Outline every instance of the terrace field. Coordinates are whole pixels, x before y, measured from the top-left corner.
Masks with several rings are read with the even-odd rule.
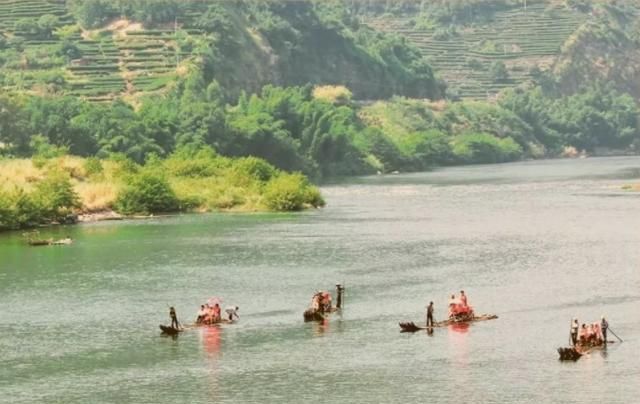
[[[491,21],[455,27],[454,31],[445,36],[426,24],[420,24],[419,15],[407,15],[401,16],[387,14],[367,17],[364,22],[374,28],[382,31],[396,33],[404,36],[422,51],[436,71],[449,85],[450,93],[469,99],[483,99],[495,97],[501,89],[517,86],[528,81],[535,66],[544,71],[551,67],[560,53],[562,46],[576,29],[586,21],[588,15],[558,6],[538,3],[529,5],[526,9],[520,7],[496,12]],[[497,81],[492,74],[492,64],[503,62],[508,72],[508,77]]]
[[[194,3],[193,10],[188,7],[180,23],[167,28],[146,29],[141,25],[124,20],[111,22],[108,26],[93,30],[85,30],[80,28],[62,0],[0,0],[0,33],[15,49],[8,48],[3,55],[0,51],[0,84],[4,90],[15,90],[36,93],[53,93],[79,96],[94,101],[107,101],[123,95],[136,96],[148,95],[163,89],[176,77],[176,70],[193,56],[189,53],[179,51],[176,41],[177,33],[196,37],[200,35],[200,30],[188,29],[191,18],[197,11],[198,4]],[[43,39],[41,35],[37,36],[16,30],[16,21],[22,19],[37,21],[44,16],[55,16],[53,31],[49,38]],[[78,50],[71,58],[58,53],[62,41],[69,41]]]
[[[109,101],[119,97],[135,105],[144,97],[161,94],[173,87],[177,79],[197,70],[203,72],[206,83],[217,80],[229,99],[236,99],[242,92],[255,93],[268,84],[286,86],[312,84],[346,85],[351,89],[355,98],[366,99],[388,98],[395,94],[410,96],[438,98],[443,94],[431,71],[417,51],[405,49],[397,53],[389,53],[384,47],[407,48],[404,44],[347,20],[335,25],[330,14],[346,7],[340,3],[330,6],[328,13],[324,4],[311,2],[293,2],[278,4],[256,0],[240,2],[222,2],[214,0],[180,0],[128,2],[114,2],[91,0],[0,0],[0,89],[35,95],[71,95],[94,101]],[[374,44],[387,37],[383,48]]]

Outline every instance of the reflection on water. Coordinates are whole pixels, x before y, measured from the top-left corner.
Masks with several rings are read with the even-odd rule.
[[[448,329],[454,332],[459,333],[466,333],[469,331],[470,325],[469,323],[455,323],[448,326]]]
[[[207,380],[207,389],[209,393],[208,397],[214,402],[217,400],[220,394],[220,374],[219,361],[221,353],[221,333],[222,331],[220,327],[215,325],[213,326],[203,326],[198,329],[198,336],[202,343],[202,347],[205,354],[204,357],[208,375]]]
[[[308,403],[322,401],[345,404],[426,402],[441,403],[635,403],[640,395],[640,343],[640,274],[635,266],[640,260],[640,217],[637,197],[611,198],[602,195],[625,194],[621,188],[640,165],[640,157],[519,163],[496,166],[461,167],[420,174],[361,178],[322,189],[329,205],[324,209],[288,215],[188,215],[153,221],[109,223],[43,230],[43,234],[69,233],[77,242],[67,248],[27,248],[19,234],[0,234],[0,396],[13,403],[153,402],[158,403]],[[424,325],[424,303],[463,287],[480,313],[498,313],[500,319],[406,335],[399,332],[397,322],[418,319]],[[167,303],[176,307],[178,313],[192,312],[213,289],[242,307],[242,321],[228,327],[205,327],[185,331],[176,339],[158,338],[158,323],[165,321]],[[569,364],[559,364],[556,349],[566,344],[569,318],[591,318],[603,313],[624,341]],[[300,311],[316,288],[338,280],[349,285],[345,308],[320,323],[304,323]],[[442,319],[447,308],[436,301],[436,318]]]
[[[202,346],[204,351],[210,359],[216,359],[219,357],[221,348],[221,327],[214,325],[212,326],[203,326],[198,328],[199,337],[202,342]]]

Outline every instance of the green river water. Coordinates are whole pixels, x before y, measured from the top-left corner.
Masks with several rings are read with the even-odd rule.
[[[294,214],[223,214],[189,215],[141,221],[107,222],[41,230],[42,237],[71,235],[76,242],[71,246],[27,247],[19,233],[0,234],[0,403],[587,403],[640,403],[640,194],[621,190],[622,184],[640,182],[640,157],[528,162],[502,165],[449,168],[428,173],[357,178],[322,188],[328,204],[325,209]],[[498,314],[501,318],[460,329],[439,329],[432,333],[399,334],[398,321],[423,321],[425,304],[435,301],[437,321],[445,317],[447,296],[464,288],[477,312]],[[612,328],[625,341],[571,363],[558,362],[556,348],[567,345],[570,318],[596,322],[605,313]],[[168,305],[175,305],[180,319],[191,323],[199,305],[212,296],[222,296],[225,304],[240,305],[239,324],[191,330],[174,339],[161,336],[157,324],[168,322]],[[337,281],[346,283],[345,309],[324,324],[302,322],[302,314],[315,290],[332,288]]]

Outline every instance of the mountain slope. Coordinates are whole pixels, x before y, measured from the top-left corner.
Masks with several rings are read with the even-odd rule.
[[[148,0],[136,2],[110,2],[102,0],[75,0],[67,2],[60,0],[0,0],[0,83],[5,90],[20,90],[38,94],[51,93],[80,96],[97,101],[123,96],[134,99],[166,90],[176,78],[196,69],[201,69],[208,81],[216,79],[233,99],[242,91],[255,92],[265,85],[341,84],[349,86],[356,98],[385,98],[397,93],[417,97],[439,98],[443,91],[426,62],[417,50],[398,38],[380,34],[358,24],[341,4],[309,1],[280,3],[251,0],[222,2],[213,0]]]
[[[463,0],[455,3],[433,5],[438,2],[403,1],[391,8],[384,6],[382,2],[373,0],[368,8],[358,9],[366,23],[376,29],[404,36],[418,47],[436,71],[448,84],[450,98],[493,99],[502,89],[529,85],[545,72],[555,75],[565,93],[573,93],[582,85],[593,80],[609,80],[619,83],[619,90],[631,92],[636,98],[640,95],[638,81],[638,35],[640,24],[637,2],[621,0],[614,2],[591,0],[563,2],[552,0],[530,0],[525,8],[523,2],[506,0]]]

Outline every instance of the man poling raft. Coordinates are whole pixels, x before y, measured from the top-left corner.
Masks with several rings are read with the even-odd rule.
[[[427,323],[425,328],[417,325],[413,322],[405,322],[399,323],[402,332],[415,332],[424,329],[430,330],[434,327],[444,327],[450,325],[461,323],[466,323],[489,320],[498,318],[498,315],[486,314],[476,316],[472,308],[468,303],[468,298],[464,291],[460,291],[460,298],[456,298],[455,294],[451,295],[448,306],[448,319],[443,321],[437,322],[433,322],[434,311],[432,301],[427,308]]]
[[[575,361],[584,355],[598,349],[605,349],[608,342],[612,343],[615,341],[607,341],[607,331],[611,331],[608,323],[603,315],[600,322],[595,322],[588,324],[584,323],[578,327],[579,321],[574,318],[571,324],[570,335],[572,347],[562,347],[557,349],[560,360],[570,360]],[[621,342],[623,341],[616,335]]]
[[[178,320],[176,311],[174,307],[169,307],[169,314],[171,321],[171,325],[169,326],[161,325],[159,326],[163,333],[169,335],[176,335],[184,329],[180,325]]]
[[[327,314],[337,311],[342,308],[344,288],[341,284],[336,284],[337,301],[336,306],[332,306],[332,299],[331,294],[327,291],[318,291],[313,295],[310,306],[303,314],[304,322],[313,321],[322,321]]]

